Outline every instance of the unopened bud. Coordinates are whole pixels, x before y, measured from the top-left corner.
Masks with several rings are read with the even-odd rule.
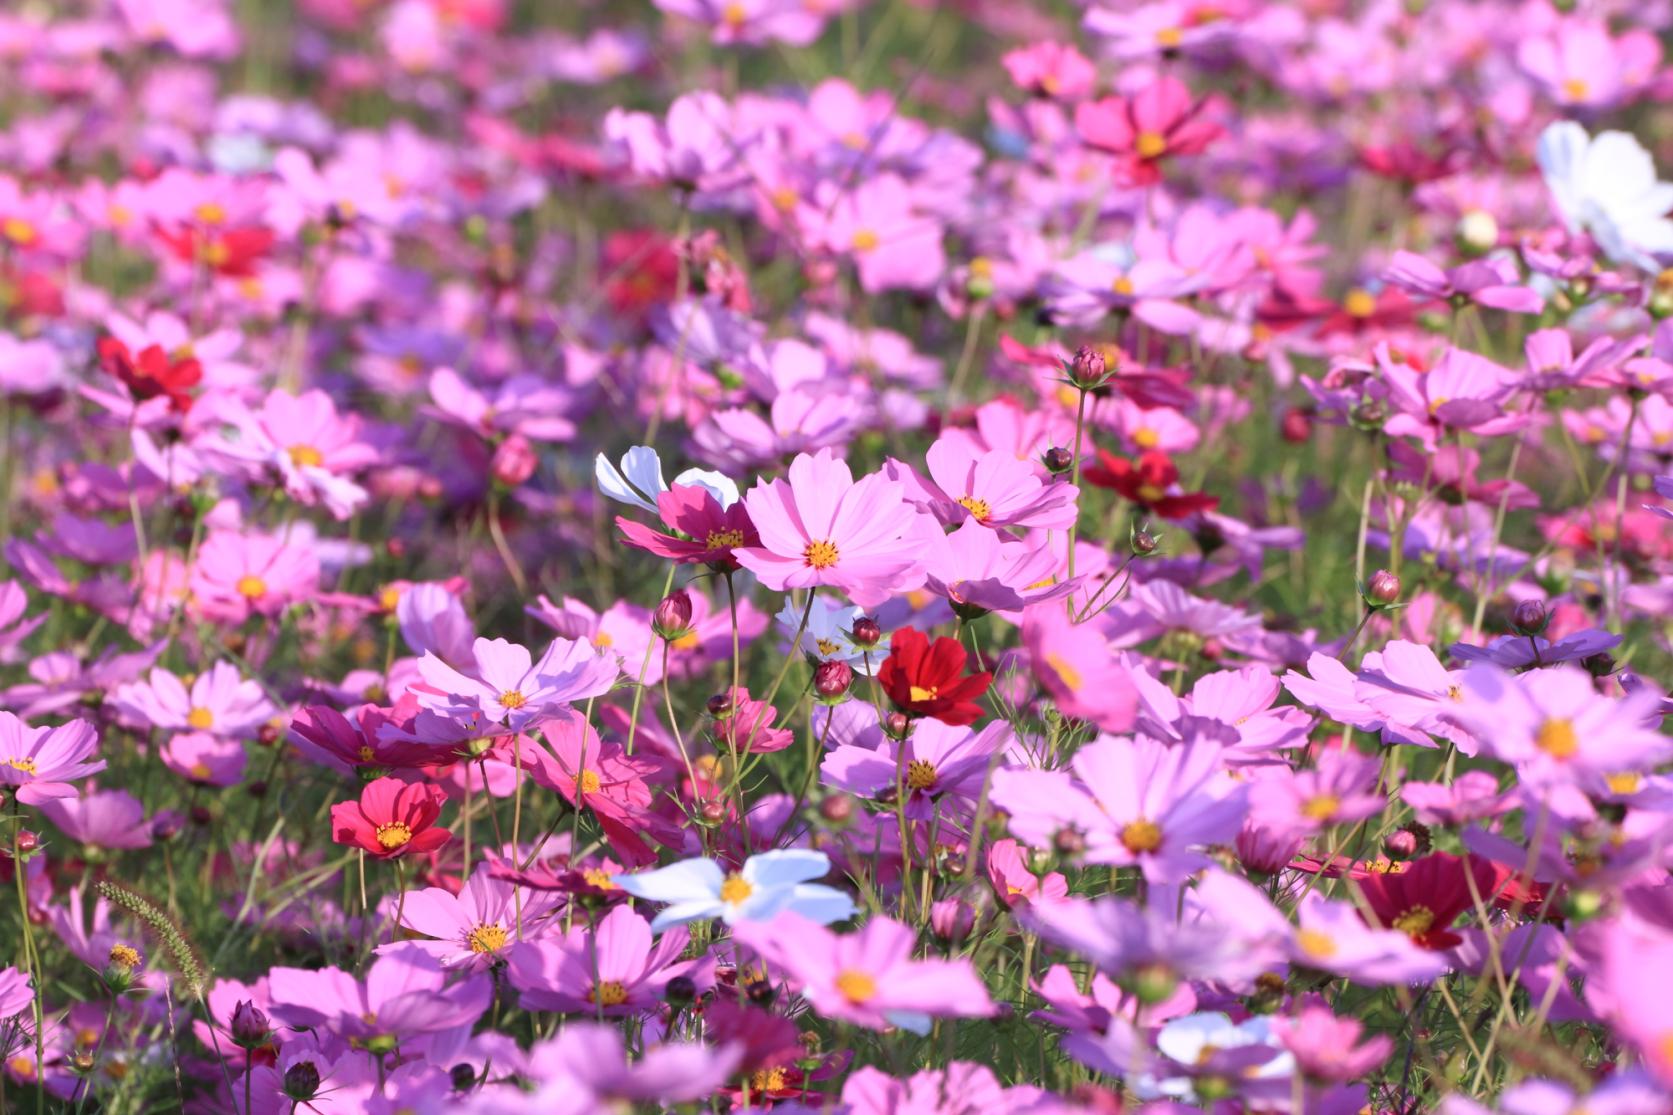
[[[1280,422],[1280,432],[1284,441],[1291,444],[1304,444],[1310,439],[1312,431],[1312,414],[1307,408],[1291,407],[1284,412]]]
[[[653,612],[652,627],[655,634],[665,641],[672,642],[690,634],[693,609],[691,597],[685,589],[678,589],[663,598]]]
[[[1351,411],[1351,419],[1356,426],[1363,430],[1380,430],[1387,418],[1387,408],[1379,399],[1364,399]]]
[[[1364,592],[1364,600],[1368,607],[1379,608],[1394,604],[1399,600],[1402,590],[1402,584],[1397,576],[1386,570],[1376,570],[1367,581]]]
[[[1106,362],[1102,353],[1091,346],[1082,345],[1076,352],[1071,363],[1067,366],[1070,382],[1076,387],[1087,390],[1101,386],[1106,380]]]
[[[294,1101],[303,1102],[311,1099],[318,1091],[321,1080],[320,1072],[312,1061],[301,1061],[287,1069],[282,1079],[282,1087],[285,1095]]]
[[[1470,255],[1483,255],[1498,245],[1500,227],[1495,217],[1489,212],[1482,210],[1472,210],[1461,217],[1455,229],[1455,238],[1460,251]]]
[[[850,634],[850,638],[854,645],[862,649],[869,649],[876,646],[881,642],[883,633],[879,625],[873,618],[862,616],[855,620]]]
[[[665,999],[670,1005],[682,1008],[691,1004],[696,998],[697,988],[694,980],[688,976],[674,976],[665,986]]]
[[[822,662],[816,667],[814,677],[814,690],[822,703],[837,703],[846,697],[853,680],[853,670],[846,662],[838,661]]]
[[[727,810],[725,801],[714,798],[709,798],[704,801],[700,807],[699,812],[703,821],[712,825],[717,825],[725,819]]]
[[[1146,528],[1134,527],[1130,536],[1130,546],[1133,553],[1137,556],[1147,556],[1155,552],[1159,546],[1159,538]]]
[[[950,944],[956,944],[967,938],[975,924],[975,910],[962,899],[952,898],[934,902],[931,907],[930,920],[932,929],[939,938]]]
[[[453,1065],[449,1072],[450,1081],[453,1091],[462,1092],[468,1091],[474,1087],[477,1077],[475,1068],[467,1062],[461,1062]]]
[[[1581,665],[1596,678],[1601,678],[1613,673],[1617,664],[1612,655],[1601,651],[1581,658]]]
[[[497,446],[492,459],[491,470],[494,480],[509,488],[519,487],[532,477],[538,465],[538,456],[528,439],[519,433],[513,433]]]
[[[96,1063],[93,1051],[84,1047],[76,1047],[70,1055],[68,1066],[73,1073],[79,1076],[86,1076],[92,1073]]]
[[[240,1000],[235,1007],[230,1028],[233,1041],[240,1046],[247,1049],[260,1047],[266,1043],[271,1031],[270,1021],[267,1015],[249,1000]]]
[[[851,819],[854,813],[854,801],[849,795],[842,793],[835,793],[823,800],[819,806],[820,816],[827,822],[833,825],[844,825]]]
[[[906,738],[911,730],[911,720],[904,712],[893,711],[885,715],[883,725],[886,734],[897,740]]]
[[[1085,838],[1081,833],[1071,828],[1065,828],[1057,831],[1053,839],[1053,846],[1060,854],[1072,856],[1080,854],[1086,849],[1086,843]]]
[[[15,840],[16,848],[21,855],[26,857],[40,847],[40,839],[37,833],[31,830],[24,829],[17,833]]]
[[[1044,465],[1048,471],[1055,475],[1060,475],[1067,472],[1072,468],[1074,461],[1073,452],[1068,448],[1059,446],[1050,448],[1045,452],[1042,459]]]
[[[1521,601],[1515,608],[1511,618],[1511,626],[1519,635],[1533,636],[1543,632],[1549,622],[1549,616],[1544,601],[1536,599]]]
[[[717,719],[722,719],[730,716],[733,710],[731,698],[726,694],[715,694],[708,699],[705,706],[709,715]]]
[[[1130,977],[1131,991],[1140,1002],[1147,1005],[1156,1005],[1169,999],[1178,988],[1178,976],[1163,964],[1145,964],[1135,970]]]

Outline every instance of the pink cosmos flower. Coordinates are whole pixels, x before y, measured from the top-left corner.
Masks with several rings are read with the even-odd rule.
[[[1543,92],[1559,106],[1601,110],[1634,99],[1655,75],[1661,60],[1661,45],[1653,32],[1643,28],[1631,29],[1617,38],[1611,35],[1607,25],[1596,18],[1561,18],[1517,43],[1515,59],[1520,68],[1537,82]]]
[[[1357,1019],[1337,1016],[1327,1005],[1316,1002],[1305,1005],[1297,1016],[1274,1018],[1274,1029],[1280,1041],[1294,1056],[1302,1072],[1311,1079],[1335,1082],[1352,1080],[1385,1063],[1394,1047],[1394,1040],[1386,1035],[1373,1035],[1362,1043],[1363,1026]]]
[[[667,983],[675,977],[691,974],[702,962],[681,960],[689,939],[684,927],[669,928],[654,944],[650,922],[624,904],[611,909],[592,929],[580,923],[561,936],[521,942],[511,948],[507,977],[518,990],[526,1009],[612,1016],[640,1015],[663,1002]]]
[[[722,694],[726,702],[724,710],[715,719],[712,726],[717,751],[723,754],[738,753],[764,754],[782,750],[795,741],[795,731],[773,727],[778,715],[777,711],[765,701],[753,699],[746,688],[728,689]]]
[[[756,140],[741,117],[719,94],[707,90],[684,94],[673,101],[662,121],[646,113],[612,109],[603,118],[603,134],[616,153],[636,177],[668,184],[695,194],[699,206],[720,198],[743,183],[742,157]]]
[[[15,580],[0,582],[0,662],[12,662],[18,646],[49,617],[44,613],[32,619],[24,619],[28,606],[28,598],[23,586]]]
[[[948,526],[971,520],[990,528],[1023,527],[1064,530],[1075,522],[1079,489],[1060,480],[1042,481],[1032,463],[1004,450],[976,452],[967,440],[939,438],[925,454],[930,479],[922,480],[901,462],[891,462],[889,472],[908,484],[908,498]]]
[[[316,592],[320,576],[320,563],[317,548],[276,535],[242,533],[229,530],[215,530],[203,542],[190,573],[190,588],[195,605],[209,618],[228,623],[241,623],[253,614],[271,616]]]
[[[469,384],[453,369],[443,367],[434,372],[428,383],[433,405],[425,411],[444,422],[484,438],[502,438],[516,433],[531,441],[561,441],[573,437],[577,429],[567,413],[575,403],[570,391],[535,375],[512,376],[489,390]]]
[[[247,762],[247,756],[242,741],[204,732],[185,732],[172,736],[163,747],[161,756],[166,767],[188,781],[201,785],[224,787],[237,784],[243,777]]]
[[[505,724],[513,733],[572,704],[608,692],[621,671],[617,655],[600,655],[590,644],[557,637],[537,662],[525,647],[500,639],[477,638],[473,645],[474,668],[467,675],[427,651],[418,668],[426,687],[415,690],[421,706],[446,716],[482,715],[489,723]]]
[[[1522,284],[1514,263],[1503,257],[1469,262],[1447,271],[1424,257],[1407,251],[1397,251],[1382,276],[1390,283],[1420,298],[1440,300],[1463,298],[1488,307],[1524,314],[1539,314],[1544,306],[1544,300],[1535,290]]]
[[[791,464],[787,480],[760,481],[742,500],[760,535],[761,545],[735,550],[736,560],[775,592],[829,585],[846,591],[860,606],[872,606],[893,593],[915,588],[923,584],[922,555],[926,533],[935,529],[905,503],[902,485],[878,472],[855,482],[847,464],[827,449],[815,455],[800,454]]]
[[[105,761],[91,758],[97,746],[97,733],[89,722],[79,719],[54,727],[32,727],[10,712],[0,711],[0,786],[11,787],[20,803],[39,805],[51,799],[74,797],[77,793],[70,783],[97,773],[106,767]]]
[[[547,932],[547,917],[564,897],[560,893],[528,890],[493,875],[490,864],[479,864],[457,894],[436,886],[408,893],[400,903],[401,926],[431,939],[411,942],[451,968],[483,969],[505,958],[518,941]],[[379,946],[379,953],[404,946],[396,944]]]
[[[1431,369],[1422,370],[1403,360],[1394,359],[1387,345],[1378,345],[1377,363],[1389,388],[1388,404],[1400,411],[1383,425],[1389,437],[1413,436],[1434,448],[1444,431],[1467,430],[1482,436],[1496,436],[1517,431],[1527,423],[1524,415],[1507,413],[1505,402],[1517,387],[1515,375],[1508,369],[1470,351],[1449,346]]]
[[[817,39],[829,15],[838,9],[837,3],[808,3],[804,0],[656,0],[656,7],[667,14],[683,17],[710,27],[713,42],[718,45],[744,44],[757,45],[776,41],[802,47]]]
[[[450,984],[448,970],[418,943],[405,942],[379,952],[363,982],[338,967],[311,970],[277,966],[268,973],[272,1017],[290,1026],[317,1028],[344,1040],[368,1041],[382,1037],[405,1039],[472,1024],[485,1012],[493,999],[493,986],[486,974],[474,973]]]
[[[1250,821],[1287,834],[1310,835],[1335,824],[1350,823],[1379,813],[1385,805],[1383,797],[1374,791],[1380,767],[1378,760],[1335,748],[1322,751],[1314,768],[1297,771],[1284,766],[1261,772],[1252,780],[1250,791]]]
[[[946,598],[955,610],[970,618],[993,611],[1012,612],[1061,599],[1075,590],[1076,582],[1060,579],[1064,563],[1061,552],[1042,539],[1014,541],[1001,532],[991,530],[972,517],[946,537],[944,545],[932,550],[926,569],[926,589]]]
[[[862,288],[870,294],[892,289],[923,290],[933,287],[946,267],[940,222],[920,210],[911,187],[895,174],[868,176],[852,187],[838,191],[834,185],[820,191],[812,202],[798,209],[798,220],[810,241],[836,255],[851,258],[856,266]]]
[[[1212,861],[1195,848],[1233,841],[1247,812],[1246,787],[1232,781],[1224,766],[1224,748],[1214,740],[1198,738],[1171,746],[1144,737],[1134,740],[1104,736],[1080,748],[1071,759],[1072,771],[1000,770],[994,774],[991,800],[1010,815],[1011,832],[1035,847],[1051,847],[1065,829],[1074,832],[1083,844],[1082,862],[1122,866],[1139,865],[1153,884],[1177,883]]]
[[[1028,608],[1024,614],[1023,641],[1028,653],[1030,667],[1064,716],[1086,720],[1107,731],[1125,731],[1132,727],[1138,700],[1130,673],[1112,653],[1107,638],[1092,624],[1074,624],[1057,603]]]
[[[244,679],[236,666],[221,660],[192,680],[189,688],[179,677],[162,668],[153,669],[146,681],[123,685],[110,696],[114,708],[129,722],[137,726],[158,728],[178,732],[204,732],[231,738],[249,737],[279,712],[256,681]]]
[[[575,1021],[565,1026],[557,1037],[529,1049],[530,1075],[545,1082],[536,1092],[484,1091],[481,1101],[464,1108],[468,1115],[590,1115],[622,1105],[640,1103],[677,1104],[705,1098],[735,1074],[744,1051],[738,1044],[715,1047],[689,1042],[661,1042],[630,1062],[619,1027]]]
[[[1001,60],[1013,83],[1029,93],[1067,100],[1075,100],[1091,92],[1097,76],[1095,66],[1073,46],[1048,41],[1008,51]]]
[[[147,847],[152,843],[150,826],[146,824],[144,806],[140,800],[124,790],[90,790],[82,794],[52,799],[40,804],[42,814],[69,837],[91,847],[110,849],[133,849]]]
[[[928,820],[939,809],[944,817],[972,815],[995,754],[1015,742],[1009,726],[998,720],[978,730],[968,727],[953,727],[931,718],[918,720],[903,743],[884,738],[875,749],[847,743],[832,749],[820,766],[822,782],[868,798],[903,786],[907,817]]]
[[[840,936],[801,916],[786,911],[769,923],[741,923],[733,927],[735,940],[766,958],[772,971],[784,973],[808,1005],[825,1018],[881,1030],[892,1026],[927,1034],[932,1017],[988,1017],[996,1012],[986,988],[968,960],[912,960],[918,938],[911,928],[885,917],[872,917],[858,932]]]
[[[1207,102],[1194,102],[1189,89],[1175,77],[1160,77],[1130,97],[1114,96],[1076,106],[1075,126],[1086,144],[1117,156],[1122,178],[1140,186],[1161,181],[1160,160],[1172,156],[1199,153],[1224,132],[1219,125],[1203,118]]]
[[[1276,753],[1303,744],[1312,720],[1295,708],[1274,706],[1280,692],[1280,681],[1260,666],[1241,669],[1216,671],[1196,680],[1188,697],[1178,698],[1145,670],[1132,670],[1132,682],[1139,692],[1141,710],[1138,723],[1143,731],[1162,739],[1179,739],[1193,731],[1202,731],[1208,721],[1222,726],[1236,736],[1226,758],[1233,767],[1273,763]]]
[[[348,478],[378,460],[378,449],[361,440],[361,419],[356,415],[341,415],[330,395],[318,389],[296,396],[274,389],[256,410],[239,404],[220,404],[216,416],[225,426],[212,438],[200,439],[196,446],[199,452],[233,463],[253,480],[276,476],[289,496],[304,505],[324,504],[339,521],[349,519],[369,498],[368,492]]]
[[[1352,902],[1332,900],[1316,891],[1303,898],[1296,908],[1298,924],[1289,947],[1291,962],[1342,976],[1355,982],[1374,986],[1426,982],[1443,974],[1449,966],[1442,955],[1417,945],[1408,934],[1396,929],[1375,928],[1368,925]]]
[[[854,1072],[846,1079],[841,1094],[842,1110],[851,1115],[961,1115],[968,1112],[1050,1113],[1057,1102],[1044,1090],[1031,1085],[1003,1086],[988,1066],[966,1061],[955,1061],[940,1069],[926,1069],[899,1080],[870,1065]]]
[[[1598,695],[1589,673],[1565,665],[1514,675],[1484,663],[1463,672],[1463,698],[1449,715],[1470,729],[1486,753],[1514,766],[1524,785],[1547,787],[1586,778],[1597,779],[1624,772],[1645,771],[1666,761],[1673,753],[1673,742],[1658,730],[1661,717],[1659,696],[1642,688],[1617,699]]]
[[[987,859],[987,871],[990,884],[1002,904],[1010,908],[1032,902],[1053,901],[1067,897],[1067,879],[1060,872],[1050,872],[1042,877],[1035,874],[1025,862],[1021,846],[1017,841],[1008,838],[993,842],[989,849]]]

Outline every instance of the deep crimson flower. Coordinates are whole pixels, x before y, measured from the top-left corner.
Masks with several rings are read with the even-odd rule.
[[[1496,895],[1497,873],[1490,862],[1474,856],[1460,857],[1445,853],[1434,853],[1407,865],[1404,870],[1365,874],[1356,880],[1375,919],[1374,924],[1403,931],[1420,947],[1440,951],[1455,947],[1464,939],[1449,928],[1464,911],[1474,909],[1477,895],[1484,905],[1491,905]]]
[[[188,390],[198,385],[202,378],[202,367],[198,360],[189,356],[177,360],[170,357],[158,344],[147,346],[136,357],[124,342],[113,336],[104,336],[98,341],[97,350],[102,369],[125,384],[137,399],[145,400],[166,395],[176,413],[188,412],[193,400]]]
[[[1179,470],[1167,454],[1159,450],[1148,450],[1133,461],[1099,449],[1099,464],[1086,469],[1082,476],[1088,484],[1110,489],[1165,519],[1181,519],[1192,513],[1212,510],[1218,506],[1218,498],[1201,492],[1170,493],[1178,484]]]
[[[173,231],[158,229],[156,235],[178,258],[187,263],[201,263],[221,276],[232,278],[248,278],[253,275],[255,264],[264,256],[275,241],[275,235],[271,230],[257,226],[207,230],[192,226],[185,226]]]
[[[982,708],[975,701],[988,691],[992,681],[991,672],[963,675],[968,655],[965,649],[956,639],[941,637],[931,642],[925,634],[913,628],[902,628],[894,633],[891,642],[891,652],[879,668],[878,679],[892,703],[899,709],[910,714],[928,716],[952,726],[970,725],[982,715]]]
[[[449,830],[434,826],[447,796],[440,788],[422,783],[407,783],[395,778],[386,777],[374,780],[364,787],[359,800],[334,804],[331,811],[334,842],[362,849],[378,858],[389,859],[412,853],[428,853],[441,847],[451,837]]]
[[[673,300],[681,264],[673,241],[653,229],[614,231],[605,238],[600,263],[604,295],[613,310],[624,317],[637,317],[650,307]]]
[[[1188,88],[1176,78],[1163,77],[1130,97],[1112,96],[1077,106],[1075,125],[1086,144],[1119,157],[1129,180],[1137,185],[1149,185],[1161,180],[1159,163],[1164,157],[1199,153],[1224,132],[1219,125],[1201,118],[1208,101],[1194,102]]]

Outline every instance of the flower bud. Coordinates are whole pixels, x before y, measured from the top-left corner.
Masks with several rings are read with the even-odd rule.
[[[1072,856],[1077,855],[1084,851],[1086,847],[1085,837],[1079,832],[1071,828],[1064,828],[1057,831],[1053,840],[1053,846],[1059,853]]]
[[[690,634],[693,609],[691,597],[685,589],[678,589],[663,598],[655,608],[652,619],[653,632],[664,641],[672,642]]]
[[[814,677],[814,689],[820,701],[824,703],[835,704],[846,698],[854,676],[853,670],[846,662],[838,661],[822,662],[816,667]]]
[[[975,924],[975,912],[969,903],[956,897],[935,902],[931,905],[930,921],[932,929],[939,938],[950,944],[956,944],[967,938]]]
[[[671,1005],[677,1008],[682,1008],[690,1005],[696,998],[697,989],[694,980],[688,976],[681,975],[671,978],[665,986],[665,1000]]]
[[[40,847],[40,838],[36,832],[25,829],[18,832],[15,841],[16,849],[22,857],[26,858]]]
[[[271,1030],[270,1021],[267,1015],[249,1000],[241,1000],[236,1005],[231,1021],[231,1035],[234,1042],[245,1049],[257,1048],[267,1043]]]
[[[1367,606],[1374,609],[1385,607],[1393,604],[1399,600],[1402,590],[1401,580],[1388,570],[1376,570],[1366,583],[1363,595],[1364,600]]]
[[[150,824],[152,837],[157,841],[167,841],[178,835],[184,827],[185,819],[177,810],[162,810],[153,816]]]
[[[1647,304],[1647,310],[1651,316],[1659,320],[1673,316],[1673,289],[1658,286],[1651,295]]]
[[[1511,626],[1520,635],[1533,636],[1543,632],[1549,622],[1549,616],[1544,601],[1536,599],[1523,600],[1515,606],[1511,619]]]
[[[1300,407],[1291,407],[1284,412],[1280,422],[1280,433],[1285,442],[1298,445],[1307,443],[1312,434],[1312,415],[1309,409]]]
[[[1060,475],[1066,473],[1072,468],[1074,461],[1073,453],[1068,447],[1050,447],[1044,454],[1042,460],[1044,465],[1048,471],[1055,475]]]
[[[1374,431],[1380,429],[1387,418],[1387,409],[1385,404],[1377,399],[1365,399],[1353,408],[1350,417],[1353,424],[1361,430]]]
[[[851,640],[856,647],[863,649],[869,649],[876,646],[881,642],[883,633],[878,623],[870,617],[863,616],[856,619],[849,634]]]
[[[832,825],[844,825],[852,818],[854,811],[854,800],[846,793],[834,793],[819,804],[819,813],[822,819]]]
[[[519,433],[513,433],[497,446],[492,459],[491,470],[494,480],[509,488],[519,487],[532,477],[538,465],[538,456],[528,439]]]
[[[469,1062],[461,1062],[453,1065],[449,1072],[450,1081],[452,1089],[457,1092],[465,1092],[471,1090],[475,1085],[477,1077],[476,1070]]]
[[[717,825],[725,819],[727,811],[726,803],[715,797],[704,800],[699,810],[700,815],[703,821],[711,825]]]
[[[1131,992],[1142,1004],[1155,1005],[1164,1002],[1174,994],[1178,987],[1178,978],[1172,970],[1159,963],[1144,964],[1132,972],[1129,978]]]
[[[1159,546],[1159,538],[1145,527],[1133,527],[1130,536],[1130,547],[1135,556],[1147,556],[1155,552]]]
[[[1601,651],[1582,658],[1580,664],[1595,678],[1602,678],[1614,672],[1617,664],[1614,658],[1608,653]]]
[[[898,740],[904,739],[911,733],[911,719],[904,712],[892,711],[884,716],[883,725],[885,733],[892,738]]]
[[[731,715],[733,708],[731,698],[726,694],[715,694],[706,701],[706,710],[711,717],[722,719]]]
[[[71,1052],[68,1062],[68,1066],[73,1073],[79,1076],[86,1076],[92,1073],[96,1065],[96,1060],[92,1050],[79,1046]]]
[[[1070,382],[1084,391],[1101,386],[1106,380],[1106,362],[1102,353],[1091,346],[1083,345],[1076,352],[1067,369]]]
[[[1384,841],[1383,850],[1390,860],[1401,861],[1410,859],[1418,853],[1419,843],[1415,834],[1404,829],[1399,829],[1387,836]]]
[[[300,1103],[311,1099],[318,1091],[321,1081],[319,1069],[312,1061],[300,1061],[286,1070],[282,1079],[283,1092],[289,1098]]]

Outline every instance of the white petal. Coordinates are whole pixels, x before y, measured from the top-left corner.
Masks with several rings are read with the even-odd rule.
[[[885,1018],[894,1026],[920,1036],[927,1035],[932,1027],[932,1019],[930,1015],[917,1011],[895,1010],[885,1012]]]
[[[821,925],[828,925],[848,919],[854,915],[856,908],[850,896],[836,889],[816,884],[802,884],[794,888],[791,899],[786,908]]]
[[[703,901],[717,901],[724,878],[721,868],[712,860],[696,858],[648,872],[621,874],[615,877],[616,884],[628,894],[650,901],[673,903],[689,903]]]
[[[728,508],[738,501],[740,494],[737,484],[724,474],[715,471],[692,468],[681,473],[674,479],[676,484],[701,487],[707,490],[713,495],[723,508]]]
[[[618,469],[601,452],[595,459],[595,480],[601,492],[609,498],[613,500],[642,508],[655,513],[657,508],[631,487]]]
[[[669,928],[691,921],[719,916],[723,911],[724,905],[714,900],[702,900],[671,905],[658,914],[651,924],[652,932],[659,934]]]
[[[753,886],[762,889],[774,889],[823,877],[830,871],[830,861],[823,852],[803,849],[783,849],[761,853],[748,859],[744,865],[740,875]]]
[[[629,483],[654,504],[656,497],[668,489],[663,477],[660,459],[655,449],[648,446],[635,446],[627,451],[621,462],[622,471]]]

